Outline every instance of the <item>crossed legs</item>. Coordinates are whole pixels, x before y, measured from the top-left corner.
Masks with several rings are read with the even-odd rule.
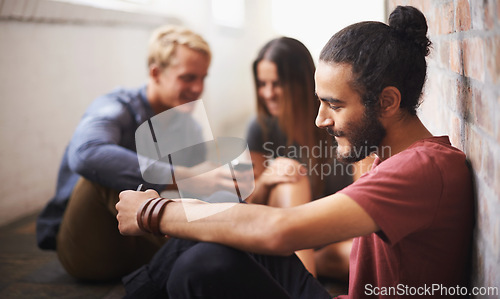
[[[304,267],[296,256],[270,256],[247,253],[222,245],[211,243],[199,243],[178,239],[172,239],[160,249],[148,265],[141,268],[124,279],[127,294],[126,298],[256,298],[332,298],[323,287]]]
[[[328,245],[318,250],[310,249],[303,250],[296,252],[297,255],[303,263],[306,268],[315,276],[319,276],[337,279],[344,281],[348,281],[349,265],[349,259],[352,243],[352,239]],[[296,182],[292,183],[284,183],[276,185],[272,190],[269,198],[268,205],[278,207],[290,207],[305,204],[311,201],[311,189],[309,180],[305,175]]]

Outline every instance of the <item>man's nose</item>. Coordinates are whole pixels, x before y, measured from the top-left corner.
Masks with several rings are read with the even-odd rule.
[[[198,80],[196,80],[191,87],[191,91],[194,93],[199,93],[200,95],[203,91],[204,87],[204,80],[202,79]]]
[[[322,103],[319,108],[317,116],[315,120],[315,125],[320,128],[324,128],[326,127],[333,126],[334,123],[333,120],[328,114],[324,106],[326,106]]]

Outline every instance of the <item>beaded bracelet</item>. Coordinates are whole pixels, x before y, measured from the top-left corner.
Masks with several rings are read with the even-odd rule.
[[[139,228],[143,231],[154,234],[158,236],[162,236],[160,229],[160,222],[162,214],[167,204],[174,200],[161,198],[153,198],[148,200],[143,203],[137,211],[137,221]]]

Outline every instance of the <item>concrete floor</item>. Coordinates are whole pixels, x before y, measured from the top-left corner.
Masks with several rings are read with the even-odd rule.
[[[0,298],[78,298],[93,299],[104,298],[109,299],[122,298],[125,293],[120,282],[103,284],[92,284],[80,282],[67,275],[58,260],[55,251],[42,251],[36,246],[35,235],[35,223],[36,215],[32,215],[0,228]]]
[[[122,298],[125,293],[121,282],[101,284],[80,282],[68,275],[59,263],[56,253],[52,251],[43,251],[37,248],[35,237],[35,223],[36,215],[32,215],[0,228],[0,298],[58,298],[111,299]],[[321,281],[332,295],[347,294],[347,288],[346,284],[328,281]]]

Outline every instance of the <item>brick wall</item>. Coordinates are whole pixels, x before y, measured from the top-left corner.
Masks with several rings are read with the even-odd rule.
[[[473,265],[473,284],[479,286],[500,287],[500,20],[500,0],[387,0],[388,15],[397,5],[412,5],[421,10],[426,16],[429,27],[429,36],[434,45],[428,61],[428,77],[424,93],[424,101],[419,112],[419,116],[434,135],[446,134],[450,136],[452,144],[465,152],[472,165],[476,187],[477,219],[475,234]]]

